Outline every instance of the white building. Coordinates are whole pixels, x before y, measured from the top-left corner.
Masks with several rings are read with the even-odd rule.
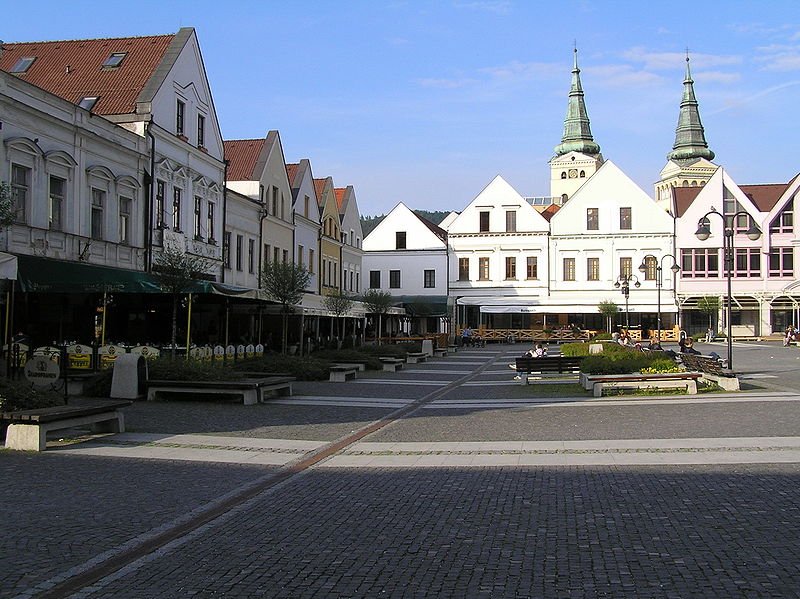
[[[318,265],[319,243],[321,228],[321,215],[316,193],[310,161],[303,158],[299,163],[286,164],[286,168],[292,191],[292,211],[295,230],[295,262],[306,267],[311,275],[309,280],[308,293],[319,294]]]
[[[359,210],[353,186],[351,185],[344,188],[336,188],[335,193],[341,221],[342,254],[341,261],[341,290],[349,294],[357,294],[361,293],[362,277],[362,263],[363,255],[362,240],[363,236]]]

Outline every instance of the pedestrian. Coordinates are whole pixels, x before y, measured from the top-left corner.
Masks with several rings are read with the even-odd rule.
[[[462,331],[462,346],[466,347],[467,346],[471,346],[473,342],[472,337],[472,331],[469,326],[465,326]]]
[[[705,341],[708,343],[712,342],[714,339],[715,334],[714,336],[713,328],[709,326],[706,332]]]

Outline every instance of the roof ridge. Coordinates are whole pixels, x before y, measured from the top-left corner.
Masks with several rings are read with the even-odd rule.
[[[91,38],[71,39],[49,40],[23,41],[4,41],[3,46],[20,45],[46,44],[59,43],[90,42],[97,41],[127,40],[130,39],[141,39],[174,37],[177,33],[167,33],[163,34],[147,35]]]

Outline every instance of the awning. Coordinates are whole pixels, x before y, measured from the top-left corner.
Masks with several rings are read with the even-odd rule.
[[[15,280],[17,279],[18,265],[18,261],[17,256],[10,254],[0,252],[0,279]]]
[[[91,293],[114,292],[143,293],[163,293],[157,281],[152,275],[144,272],[31,256],[19,255],[18,260],[19,271],[18,278],[21,290],[25,292],[68,293]]]
[[[541,304],[537,305],[486,305],[480,306],[480,313],[525,313],[548,314],[599,314],[599,310],[597,305],[584,305]],[[657,304],[629,304],[628,309],[629,313],[657,313]],[[661,313],[676,313],[678,310],[674,304],[661,304]],[[618,304],[619,313],[625,313],[625,304]]]
[[[447,296],[405,295],[393,298],[395,305],[405,308],[408,315],[418,317],[439,317],[448,315]]]

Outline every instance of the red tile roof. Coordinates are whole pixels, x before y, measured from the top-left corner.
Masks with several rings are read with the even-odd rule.
[[[784,184],[739,185],[743,193],[755,204],[759,211],[764,212],[768,212],[773,208],[789,186],[789,182]]]
[[[555,204],[551,204],[541,212],[541,215],[549,222],[551,219],[557,212],[562,206]]]
[[[336,188],[334,189],[337,205],[340,213],[341,212],[345,193],[347,188]]]
[[[288,180],[289,178],[290,187],[295,187],[294,181],[296,176],[299,169],[299,163],[288,163],[285,165],[287,173]]]
[[[254,175],[254,169],[265,143],[265,139],[228,140],[224,141],[224,149],[225,159],[229,161],[227,179],[230,181],[248,181],[257,179]]]
[[[317,179],[313,179],[318,202],[321,208],[324,204],[323,193],[328,179]]]
[[[681,217],[686,211],[703,188],[702,186],[697,186],[693,187],[674,187],[672,188],[676,217]]]
[[[14,74],[19,78],[77,105],[85,97],[100,97],[91,111],[97,114],[105,115],[134,113],[139,95],[162,61],[175,35],[158,36],[42,42],[4,43],[0,60],[0,70],[9,71],[21,57],[36,57],[35,61],[25,73]],[[118,68],[105,68],[101,66],[111,54],[124,52],[128,53]]]

